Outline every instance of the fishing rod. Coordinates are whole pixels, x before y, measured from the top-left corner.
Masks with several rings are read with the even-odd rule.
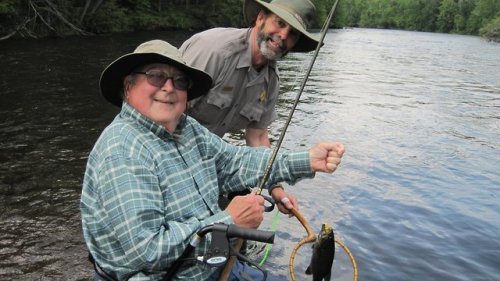
[[[328,16],[322,28],[321,34],[313,56],[310,63],[307,71],[301,84],[299,91],[297,95],[290,111],[287,119],[282,131],[274,149],[263,176],[261,180],[258,185],[257,194],[261,194],[264,187],[265,182],[269,179],[271,170],[283,141],[287,130],[297,106],[299,102],[309,76],[312,70],[314,64],[318,55],[324,39],[328,30],[328,27],[330,23],[337,6],[339,0],[337,0],[332,7]]]
[[[266,167],[264,174],[258,185],[256,194],[259,195],[263,192],[265,182],[269,179],[271,170],[283,142],[285,135],[304,89],[307,81],[320,50],[323,44],[324,39],[330,23],[337,6],[339,0],[336,0],[330,11],[330,12],[322,28],[321,34],[313,56],[309,65],[309,67],[303,79],[299,90],[282,131]],[[295,255],[295,254],[299,247],[307,243],[315,242],[316,238],[308,222],[296,209],[292,209],[291,212],[300,222],[306,230],[308,235],[303,239],[299,243],[292,254]],[[233,266],[235,261],[235,257],[231,257],[227,262],[220,276],[219,281],[226,281]],[[238,239],[235,248],[238,252],[243,244],[243,239]],[[295,277],[293,271],[293,262],[294,256],[291,257],[291,263],[290,270],[293,281]]]

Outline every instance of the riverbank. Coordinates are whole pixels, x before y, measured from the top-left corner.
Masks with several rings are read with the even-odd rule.
[[[497,19],[493,21],[489,24],[484,27],[485,28],[480,29],[480,35],[485,38],[486,38],[491,41],[498,43],[500,43],[500,18],[497,18]]]
[[[22,1],[12,0],[4,0],[0,6],[0,40],[23,38],[63,37],[78,35],[107,34],[130,32],[169,30],[187,31],[202,30],[214,27],[242,27],[247,25],[243,18],[243,0],[221,0],[215,1],[187,0],[145,0],[123,1],[114,0],[104,1],[65,1],[31,0]],[[333,29],[346,27],[377,28],[472,35],[478,35],[495,42],[500,42],[500,1],[480,0],[469,2],[465,5],[446,0],[432,1],[377,0],[361,1],[340,1],[336,9],[330,28]],[[317,17],[313,19],[311,28],[320,30],[332,7],[332,0],[312,0],[317,9]]]

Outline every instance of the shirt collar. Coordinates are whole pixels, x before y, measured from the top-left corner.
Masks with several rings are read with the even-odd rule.
[[[156,135],[161,138],[176,138],[181,135],[182,131],[186,124],[186,116],[184,113],[181,117],[180,121],[173,134],[169,133],[163,126],[155,122],[146,116],[142,114],[126,102],[124,101],[121,109],[120,116],[125,119],[129,119],[150,131]]]

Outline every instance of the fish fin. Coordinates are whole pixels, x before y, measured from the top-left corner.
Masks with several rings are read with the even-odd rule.
[[[307,275],[311,275],[312,274],[312,270],[311,265],[309,265],[306,270],[305,273]]]

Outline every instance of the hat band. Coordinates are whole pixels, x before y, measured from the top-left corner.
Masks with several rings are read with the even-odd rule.
[[[301,16],[295,12],[296,11],[290,8],[291,7],[279,5],[280,7],[281,8],[286,11],[290,14],[301,24],[304,29],[307,29],[307,26]],[[276,6],[278,6],[277,4]]]

